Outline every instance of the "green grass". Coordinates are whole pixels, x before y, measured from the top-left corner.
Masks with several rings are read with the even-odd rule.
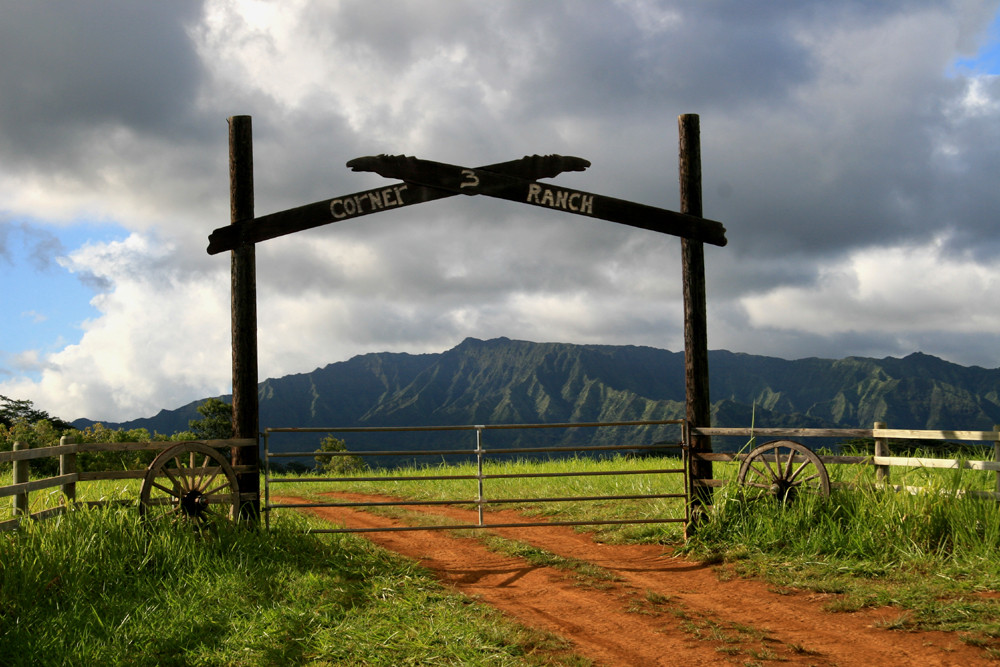
[[[305,534],[306,520],[293,514],[280,521],[270,533],[228,524],[200,534],[190,529],[165,526],[152,529],[138,520],[133,510],[80,510],[57,519],[31,523],[17,532],[0,533],[0,660],[3,664],[212,665],[330,664],[369,665],[433,664],[472,665],[584,664],[559,638],[512,624],[487,607],[446,591],[415,564],[353,536],[321,537]]]
[[[137,501],[140,492],[141,480],[101,480],[76,483],[76,500],[80,502],[101,501]],[[64,504],[61,486],[49,488],[29,493],[29,511],[32,513]],[[0,497],[0,522],[13,517],[13,496]],[[7,473],[0,472],[0,487],[12,484],[11,475],[8,470]],[[45,478],[38,475],[32,475],[29,480],[33,481]]]

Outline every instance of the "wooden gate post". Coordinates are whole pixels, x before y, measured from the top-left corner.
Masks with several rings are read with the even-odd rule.
[[[876,437],[874,440],[874,457],[892,456],[889,450],[888,441],[884,438],[880,438]],[[876,475],[876,483],[886,484],[890,484],[890,466],[880,465],[875,465]],[[873,429],[876,430],[888,428],[886,422],[874,422]]]
[[[253,471],[236,474],[240,492],[240,518],[256,523],[260,519],[260,492],[258,447],[259,419],[256,297],[255,247],[252,242],[244,241],[231,252],[232,378],[233,389],[232,408],[233,438],[254,438],[255,445],[232,448],[232,462],[234,466],[253,466]],[[231,224],[254,219],[254,200],[252,126],[250,116],[234,116],[229,119],[229,163]]]
[[[704,242],[681,238],[682,256],[684,315],[686,418],[690,427],[710,427],[711,411],[709,388]],[[702,204],[700,137],[700,123],[698,114],[683,114],[678,117],[679,139],[680,212],[699,217],[703,215]],[[703,516],[704,509],[713,504],[712,489],[699,483],[713,478],[713,462],[691,458],[690,465],[691,517],[689,533]],[[711,437],[690,433],[689,442],[691,454],[711,452]]]
[[[61,476],[77,473],[77,461],[76,450],[71,452],[60,454],[59,459],[59,473]],[[62,485],[61,489],[67,504],[71,504],[75,503],[76,497],[76,482],[67,482]],[[59,444],[62,446],[75,444],[77,439],[73,436],[61,436]]]

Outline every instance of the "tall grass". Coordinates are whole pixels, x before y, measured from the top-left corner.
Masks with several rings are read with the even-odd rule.
[[[151,526],[140,521],[133,510],[80,510],[43,522],[30,522],[20,530],[0,534],[0,664],[211,665],[298,664],[306,662],[359,665],[440,664],[531,665],[534,651],[566,649],[554,638],[510,624],[490,610],[444,590],[412,562],[352,536],[320,537],[303,534],[307,525],[302,517],[288,516],[269,533],[227,523],[199,533],[185,527]]]
[[[863,482],[869,473],[853,470],[855,486],[835,489],[829,498],[798,496],[794,503],[782,504],[770,498],[748,502],[741,488],[733,483],[718,491],[711,515],[684,549],[693,556],[727,564],[738,574],[760,577],[775,585],[841,594],[827,605],[833,610],[852,610],[864,607],[891,605],[905,609],[898,626],[924,629],[967,630],[991,637],[1000,636],[1000,609],[995,601],[978,593],[1000,589],[1000,511],[995,500],[961,495],[970,486],[982,486],[981,475],[969,475],[959,471],[923,470],[906,481],[912,485],[919,481],[924,490],[913,494]]]

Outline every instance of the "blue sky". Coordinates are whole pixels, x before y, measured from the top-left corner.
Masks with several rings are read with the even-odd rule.
[[[226,117],[253,115],[257,213],[262,214],[379,185],[385,180],[345,169],[350,158],[386,152],[475,166],[538,153],[577,155],[593,162],[586,172],[559,176],[557,184],[676,210],[676,116],[701,114],[705,214],[727,225],[729,246],[707,249],[710,348],[784,357],[904,356],[918,350],[966,365],[1000,368],[1000,269],[996,267],[1000,115],[1000,27],[997,3],[940,0],[912,3],[581,0],[523,4],[515,1],[385,0],[376,12],[366,0],[202,0],[47,4],[0,0],[0,301],[7,317],[0,333],[0,394],[27,399],[62,418],[130,419],[229,391],[228,257],[206,255],[207,234],[228,222]],[[267,241],[258,247],[260,377],[303,372],[368,351],[437,352],[470,337],[682,347],[678,242],[670,237],[479,198],[458,198]]]
[[[968,73],[982,75],[993,75],[1000,74],[1000,16],[997,16],[985,31],[981,45],[973,57],[958,57],[955,61],[954,69]]]
[[[33,353],[27,359],[15,356],[26,351],[49,354],[80,340],[83,322],[100,314],[90,303],[100,287],[87,283],[86,277],[71,272],[58,261],[69,251],[87,244],[102,243],[123,239],[128,233],[116,225],[83,222],[67,226],[55,226],[32,221],[22,226],[14,226],[7,231],[7,256],[0,259],[0,285],[4,286],[4,308],[7,315],[4,327],[0,332],[0,348],[6,356],[0,366],[36,379],[40,377],[40,371],[32,364],[38,360]]]

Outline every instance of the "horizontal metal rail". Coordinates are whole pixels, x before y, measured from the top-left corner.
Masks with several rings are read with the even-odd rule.
[[[629,495],[550,497],[519,498],[507,499],[485,499],[481,501],[476,499],[456,500],[426,500],[420,501],[412,500],[339,502],[335,503],[279,503],[271,504],[270,508],[291,508],[295,507],[304,508],[333,507],[347,508],[351,507],[418,506],[453,505],[502,504],[542,503],[584,501],[621,500],[676,498],[684,498],[686,494],[633,494]]]
[[[323,478],[317,477],[270,479],[271,483],[334,482],[378,482],[423,481],[494,479],[544,478],[561,477],[616,476],[681,473],[685,472],[685,468],[674,468],[670,469],[649,469],[622,471],[591,471],[548,473],[510,473],[445,475],[407,476],[336,477]]]
[[[321,452],[313,451],[270,453],[271,458],[307,457],[326,456],[334,457],[343,456],[404,456],[429,455],[438,456],[461,455],[471,456],[479,454],[480,450],[470,449],[464,450],[435,449],[437,450],[365,450],[330,452]],[[566,447],[499,448],[488,452],[496,454],[519,453],[573,452],[598,451],[632,451],[641,450],[645,451],[665,449],[683,449],[683,443],[659,443],[651,445],[621,445]]]
[[[631,421],[607,422],[553,423],[549,424],[494,424],[472,425],[418,426],[372,427],[270,427],[265,429],[265,433],[322,433],[335,432],[346,433],[369,432],[412,432],[445,431],[496,430],[542,429],[565,428],[631,426],[654,425],[679,425],[684,424],[684,420],[633,420]]]
[[[573,521],[495,523],[409,526],[329,529],[309,529],[308,533],[317,534],[340,533],[384,532],[398,532],[436,530],[472,530],[498,528],[521,528],[563,526],[619,525],[686,523],[686,519],[682,518],[671,519],[662,518],[655,519],[609,520]]]
[[[684,493],[647,493],[517,498],[486,498],[483,489],[484,481],[493,480],[687,474],[685,444],[662,441],[650,444],[523,447],[486,449],[482,442],[482,432],[494,430],[622,427],[684,425],[683,420],[633,420],[620,422],[583,422],[577,423],[489,425],[361,427],[298,427],[267,428],[264,433],[265,465],[265,518],[269,519],[271,510],[298,508],[346,508],[468,505],[479,508],[479,520],[476,524],[413,526],[371,529],[353,528],[310,530],[317,533],[376,532],[449,529],[453,530],[512,527],[610,525],[681,523],[687,522],[687,502],[684,503],[684,518],[576,520],[572,521],[489,523],[484,519],[483,508],[490,505],[545,503],[673,499],[687,499],[687,483]],[[453,456],[476,456],[476,474],[372,475],[345,477],[300,477],[275,479],[270,476],[270,459],[279,458],[369,456]],[[297,483],[382,483],[453,480],[478,482],[478,497],[469,499],[430,500],[340,501],[336,502],[270,503],[270,485]],[[271,453],[269,449],[270,435],[279,433],[399,433],[437,431],[475,431],[476,449],[382,450],[327,452],[312,451]],[[625,452],[654,452],[664,450],[681,450],[685,466],[636,470],[503,473],[483,472],[483,458],[524,453]]]

